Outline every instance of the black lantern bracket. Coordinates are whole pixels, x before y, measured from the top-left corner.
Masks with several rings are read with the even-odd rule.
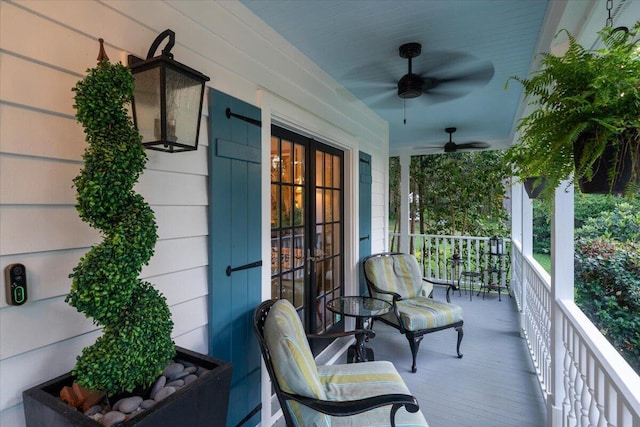
[[[169,40],[162,51],[161,55],[172,59],[174,58],[171,50],[175,45],[175,32],[169,29],[167,29],[160,34],[156,38],[149,49],[147,54],[146,59],[147,60],[154,58],[156,52],[161,43],[162,43],[168,36]],[[127,58],[129,66],[137,64],[144,61],[143,59],[134,55],[129,54]]]
[[[129,68],[136,79],[136,86],[132,106],[134,123],[142,136],[142,143],[148,149],[172,153],[197,150],[205,83],[211,79],[200,72],[174,60],[171,50],[175,45],[175,32],[168,28],[157,36],[150,47],[145,60],[129,53],[127,59]],[[178,96],[183,100],[179,105],[171,100]],[[156,56],[156,51],[167,41],[160,55]]]

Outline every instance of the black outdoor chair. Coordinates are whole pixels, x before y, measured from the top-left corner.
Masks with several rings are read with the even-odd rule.
[[[267,300],[257,307],[254,314],[254,326],[264,361],[288,426],[401,426],[428,426],[417,402],[390,361],[378,361],[348,364],[317,366],[308,344],[307,338],[296,310],[288,300]],[[333,338],[356,333],[352,331],[347,333],[309,336],[316,338]],[[357,332],[372,334],[368,329]]]
[[[399,330],[409,340],[413,361],[411,371],[416,373],[416,358],[420,343],[424,335],[453,327],[458,333],[456,350],[458,358],[462,357],[460,346],[463,336],[463,312],[460,306],[447,302],[438,301],[432,298],[433,284],[422,277],[421,271],[415,256],[409,254],[395,253],[382,253],[369,256],[363,260],[365,277],[371,296],[393,302],[393,311],[388,314],[377,318]],[[449,300],[449,289],[455,289],[458,285],[449,285],[446,293]]]

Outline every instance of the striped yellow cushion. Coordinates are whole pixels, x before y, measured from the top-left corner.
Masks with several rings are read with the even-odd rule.
[[[411,394],[391,362],[383,361],[377,361],[366,363],[318,366],[318,370],[321,382],[325,388],[327,399],[338,401],[359,399],[377,395],[397,393],[404,394]],[[352,426],[365,426],[378,427],[390,425],[390,406],[387,406],[349,417],[331,417],[331,427]],[[421,411],[410,413],[403,408],[396,413],[396,426],[401,427],[409,427],[428,426]]]
[[[435,328],[449,325],[463,320],[463,311],[461,307],[457,305],[439,301],[425,297],[415,297],[409,300],[402,300],[397,302],[398,311],[406,329],[412,331]],[[384,318],[396,324],[398,323],[397,318],[392,313]]]
[[[393,254],[393,255],[373,257],[367,260],[364,267],[368,278],[380,289],[394,292],[399,294],[404,298],[412,298],[420,293],[422,286],[422,276],[419,265],[414,255],[407,254]],[[373,296],[389,300],[389,297],[382,294]]]
[[[294,307],[288,300],[278,300],[273,305],[270,310],[264,326],[264,336],[271,355],[274,370],[278,382],[283,391],[307,397],[325,400],[326,396],[319,379],[317,367],[309,346],[302,324]],[[328,417],[293,402],[289,405],[300,426],[329,426]]]

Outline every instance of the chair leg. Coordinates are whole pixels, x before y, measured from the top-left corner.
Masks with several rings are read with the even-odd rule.
[[[406,334],[406,337],[409,342],[410,347],[412,354],[412,367],[411,372],[414,373],[417,371],[416,362],[416,358],[419,348],[420,342],[422,341],[423,337],[414,337],[416,336]]]
[[[460,348],[461,342],[463,338],[464,333],[463,332],[463,327],[461,326],[455,328],[458,334],[457,343],[457,347],[456,351],[457,351],[458,358],[462,358],[463,356],[464,355],[460,353]]]

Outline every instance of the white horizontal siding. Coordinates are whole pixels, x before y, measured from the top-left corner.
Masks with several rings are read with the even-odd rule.
[[[71,369],[77,354],[99,336],[99,329],[63,301],[70,287],[69,274],[89,247],[101,241],[100,233],[79,220],[75,207],[75,191],[71,182],[82,166],[82,154],[86,144],[82,127],[74,118],[72,87],[95,65],[98,48],[97,37],[104,37],[106,50],[112,61],[125,60],[127,52],[143,57],[155,36],[168,27],[176,32],[175,58],[212,77],[209,85],[257,106],[260,91],[271,94],[281,102],[278,113],[357,152],[357,141],[366,141],[366,151],[375,157],[387,153],[387,124],[360,105],[348,104],[341,100],[331,79],[236,2],[152,2],[110,1],[42,1],[16,2],[0,1],[0,268],[17,261],[26,264],[30,299],[23,307],[9,307],[3,297],[0,302],[0,425],[23,427],[21,391]],[[205,104],[198,151],[171,155],[148,150],[148,166],[135,188],[155,210],[159,237],[151,263],[142,268],[141,277],[153,283],[167,298],[175,324],[173,336],[177,345],[207,353],[208,243],[208,134]],[[374,188],[374,224],[379,224],[384,216],[382,191]]]
[[[67,160],[81,160],[82,153],[86,145],[82,128],[71,116],[61,116],[0,103],[0,146],[3,153]]]

